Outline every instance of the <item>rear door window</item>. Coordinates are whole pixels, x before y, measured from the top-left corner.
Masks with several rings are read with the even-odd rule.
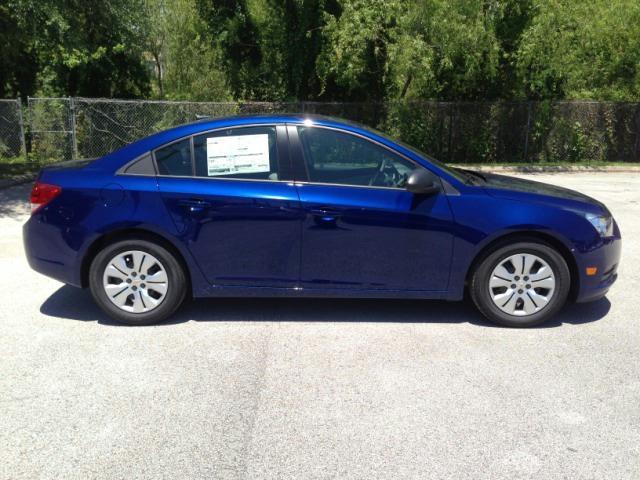
[[[191,154],[190,139],[188,138],[160,148],[155,151],[155,156],[157,168],[160,175],[177,176],[192,176]]]
[[[207,177],[264,180],[279,180],[278,156],[276,138],[276,128],[272,126],[260,126],[258,127],[243,127],[210,132],[194,137],[195,175],[199,177]]]

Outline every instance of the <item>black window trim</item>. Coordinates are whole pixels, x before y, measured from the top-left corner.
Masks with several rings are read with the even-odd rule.
[[[284,123],[261,123],[259,124],[248,124],[219,127],[212,129],[190,134],[173,140],[156,147],[132,160],[116,171],[116,175],[127,175],[154,178],[160,177],[165,178],[195,179],[202,180],[234,181],[274,183],[293,183],[293,178],[280,180],[232,178],[221,176],[217,177],[199,176],[195,176],[195,166],[194,137],[207,134],[226,130],[235,129],[257,127],[271,127],[275,129],[278,172],[279,176],[282,171],[291,174],[291,166],[287,165],[283,168],[284,159],[290,165],[291,161],[290,155],[284,155],[284,152],[281,153],[281,145],[279,139],[279,126],[284,126]],[[157,164],[156,155],[156,151],[187,139],[190,141],[190,148],[192,172],[191,176],[185,175],[170,175],[160,174]],[[140,174],[130,174],[124,173],[127,167],[147,154],[151,154],[152,159],[155,172],[155,176]]]
[[[287,128],[290,140],[290,145],[296,144],[295,147],[294,162],[302,163],[306,176],[306,180],[300,180],[296,178],[293,182],[297,185],[309,185],[332,186],[351,188],[380,189],[384,190],[407,191],[406,188],[396,187],[389,187],[364,185],[340,184],[336,183],[314,182],[310,181],[309,178],[307,163],[304,156],[304,151],[297,127],[320,128],[330,130],[360,138],[384,149],[407,161],[417,167],[428,170],[442,182],[439,176],[429,169],[390,147],[359,133],[335,127],[313,124],[309,125],[298,123],[287,123],[287,127],[292,127],[294,134]],[[291,142],[291,137],[295,135],[295,142]]]

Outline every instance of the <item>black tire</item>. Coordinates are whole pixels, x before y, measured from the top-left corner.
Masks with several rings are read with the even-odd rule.
[[[547,244],[531,241],[519,241],[516,243],[502,246],[493,251],[480,261],[472,274],[469,289],[471,297],[479,311],[490,321],[500,325],[511,327],[529,327],[539,325],[547,321],[556,314],[565,304],[570,290],[571,278],[569,269],[563,257],[553,248]],[[535,313],[525,316],[512,315],[501,310],[494,303],[490,295],[489,284],[493,272],[497,265],[509,257],[521,253],[528,253],[536,255],[547,263],[552,270],[556,281],[555,290],[548,304]]]
[[[116,242],[105,247],[96,255],[91,264],[89,272],[89,285],[93,298],[100,308],[112,318],[121,323],[129,325],[148,325],[158,323],[166,319],[178,309],[184,300],[187,292],[187,282],[185,271],[173,254],[164,247],[154,242],[139,238],[128,238]],[[121,309],[111,302],[103,286],[103,275],[111,260],[119,254],[131,250],[137,250],[151,254],[161,262],[166,272],[168,280],[166,293],[160,304],[151,311],[139,313],[128,312]]]

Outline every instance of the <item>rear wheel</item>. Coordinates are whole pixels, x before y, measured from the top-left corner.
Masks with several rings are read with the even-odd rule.
[[[120,322],[132,325],[145,325],[160,322],[175,312],[185,298],[186,292],[186,280],[185,273],[176,258],[161,245],[142,239],[128,239],[111,244],[98,253],[91,264],[89,275],[91,292],[97,304],[110,316]]]
[[[470,286],[470,294],[477,307],[483,315],[493,322],[510,327],[526,327],[540,324],[548,320],[560,310],[565,303],[570,289],[570,273],[564,258],[554,249],[546,244],[530,242],[521,242],[515,244],[503,246],[484,258],[473,273]]]

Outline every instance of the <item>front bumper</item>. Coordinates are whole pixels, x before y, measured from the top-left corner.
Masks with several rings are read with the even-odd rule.
[[[595,247],[585,252],[576,254],[576,260],[579,277],[579,287],[576,298],[576,302],[587,302],[597,300],[605,295],[616,280],[618,275],[617,272],[621,256],[621,237],[616,224],[614,237],[604,239]],[[587,275],[587,268],[596,267],[598,272],[594,275]]]

